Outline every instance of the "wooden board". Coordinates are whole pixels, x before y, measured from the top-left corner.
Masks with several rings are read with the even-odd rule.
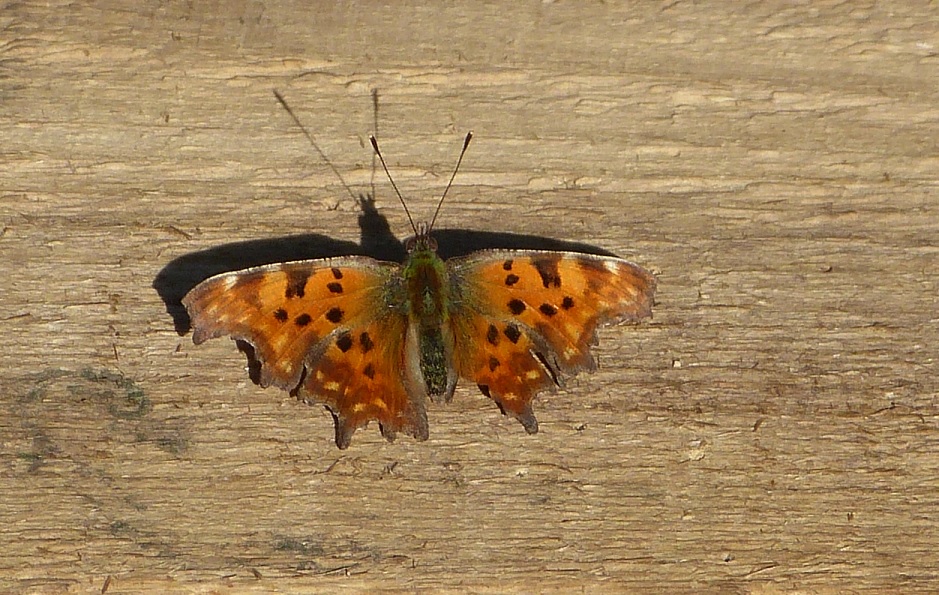
[[[939,420],[937,366],[939,63],[933,4],[776,3],[472,3],[447,6],[369,2],[328,6],[273,1],[204,3],[11,4],[1,13],[0,328],[8,346],[0,356],[0,552],[0,590],[20,592],[284,592],[386,590],[741,592],[934,591],[939,574]],[[453,404],[430,406],[431,440],[385,443],[374,426],[358,432],[349,451],[335,449],[330,414],[249,382],[241,355],[227,339],[192,346],[177,299],[207,274],[266,261],[354,253],[396,257],[409,226],[385,179],[376,171],[366,138],[376,127],[390,165],[417,218],[429,217],[468,129],[477,135],[439,221],[453,251],[490,246],[570,246],[612,252],[654,269],[660,284],[654,321],[602,331],[598,370],[535,402],[542,432],[531,437],[471,386],[459,386]],[[319,157],[272,94],[281,90],[329,160]],[[374,195],[376,210],[363,213],[359,198]]]

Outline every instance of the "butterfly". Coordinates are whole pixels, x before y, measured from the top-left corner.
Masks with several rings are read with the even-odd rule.
[[[335,443],[341,450],[349,447],[354,431],[376,420],[383,436],[391,442],[399,432],[423,441],[428,438],[427,399],[450,402],[459,378],[475,383],[507,415],[514,416],[531,435],[539,431],[531,402],[540,391],[561,386],[565,376],[597,368],[589,347],[597,343],[597,327],[605,323],[639,320],[651,316],[656,280],[650,272],[623,259],[581,253],[528,250],[484,250],[444,261],[437,254],[431,230],[473,134],[467,134],[456,168],[429,224],[416,227],[392,178],[388,175],[416,234],[406,244],[408,254],[403,264],[384,262],[360,255],[272,264],[213,276],[194,287],[182,300],[190,316],[195,344],[226,335],[253,348],[261,387],[277,386],[305,400],[324,403],[335,417]],[[376,140],[371,136],[372,146],[388,173]]]

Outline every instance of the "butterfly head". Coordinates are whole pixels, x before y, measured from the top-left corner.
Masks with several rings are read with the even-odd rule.
[[[436,252],[438,245],[436,239],[430,235],[431,227],[430,223],[418,223],[416,229],[416,235],[405,241],[405,248],[409,254],[420,251],[431,252]]]

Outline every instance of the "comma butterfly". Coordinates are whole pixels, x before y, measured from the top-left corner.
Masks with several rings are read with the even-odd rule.
[[[336,417],[336,446],[347,449],[354,431],[374,419],[389,442],[399,431],[424,441],[429,436],[425,405],[427,397],[450,401],[459,378],[471,381],[505,413],[513,415],[530,434],[538,431],[531,400],[542,390],[561,385],[563,375],[597,368],[589,347],[597,342],[596,330],[599,324],[650,317],[656,281],[651,273],[626,260],[580,253],[524,250],[485,250],[444,261],[436,253],[436,241],[429,235],[450,185],[444,192],[431,223],[416,227],[389,173],[389,177],[414,229],[404,265],[355,256],[271,264],[217,275],[198,284],[182,300],[192,321],[194,344],[225,335],[252,345],[259,368],[260,386],[276,385],[302,398],[324,403]],[[471,139],[471,133],[467,135],[451,183]],[[388,173],[374,136],[370,142]]]

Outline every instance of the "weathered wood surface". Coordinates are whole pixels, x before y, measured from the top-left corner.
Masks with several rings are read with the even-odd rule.
[[[305,3],[124,3],[14,3],[3,9],[0,195],[0,328],[6,344],[0,366],[0,589],[21,592],[299,592],[343,589],[613,590],[757,592],[934,591],[939,581],[939,424],[937,366],[939,30],[936,4],[776,3],[494,4],[431,8],[370,2],[333,8]],[[374,192],[368,136],[375,120],[370,91],[379,89],[378,127],[393,170],[415,213],[428,215],[469,128],[478,135],[440,219],[448,234],[450,249],[578,242],[630,258],[658,272],[660,289],[653,322],[603,331],[598,352],[601,369],[536,402],[542,433],[530,437],[471,387],[461,385],[451,406],[430,406],[431,440],[384,442],[374,427],[359,432],[348,452],[334,448],[330,415],[248,382],[242,356],[227,339],[196,347],[177,333],[180,294],[207,274],[267,259],[351,253],[395,254],[380,217],[363,218],[353,196]],[[351,196],[271,95],[280,88],[349,186]],[[409,229],[386,181],[375,177],[378,211],[400,238]]]

